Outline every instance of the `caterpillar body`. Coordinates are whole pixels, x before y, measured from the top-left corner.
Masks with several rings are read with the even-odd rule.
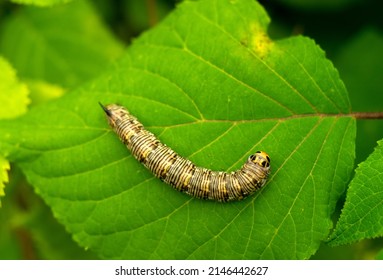
[[[184,192],[190,195],[198,198],[215,200],[225,202],[236,200],[241,200],[262,187],[266,182],[270,169],[270,159],[267,153],[259,151],[249,156],[242,168],[233,172],[214,171],[194,165],[191,161],[180,156],[170,148],[163,144],[150,132],[146,130],[140,122],[123,107],[115,104],[104,106],[100,103],[107,117],[109,123],[121,140],[131,152],[135,158],[150,170],[153,174],[179,191]]]

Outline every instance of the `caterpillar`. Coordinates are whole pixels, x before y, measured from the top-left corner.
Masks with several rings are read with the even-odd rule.
[[[214,171],[194,165],[191,161],[180,156],[170,148],[160,142],[151,132],[147,131],[141,123],[123,107],[115,104],[105,106],[99,103],[106,115],[109,123],[121,140],[131,152],[135,158],[151,171],[154,175],[172,186],[177,190],[198,198],[214,200],[222,202],[241,200],[250,195],[263,186],[266,182],[270,169],[270,158],[266,152],[259,151],[249,156],[242,168],[233,172]]]

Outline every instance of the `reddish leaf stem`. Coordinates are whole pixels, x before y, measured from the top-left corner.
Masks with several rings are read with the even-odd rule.
[[[383,119],[383,112],[354,112],[349,114],[349,115],[355,117],[357,119]]]

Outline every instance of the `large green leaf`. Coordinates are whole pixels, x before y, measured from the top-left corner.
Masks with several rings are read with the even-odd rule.
[[[383,236],[383,221],[382,217],[383,211],[383,196],[382,192],[383,174],[383,140],[378,142],[378,146],[365,162],[361,163],[357,169],[355,176],[350,184],[347,194],[347,199],[339,221],[335,230],[331,238],[330,245],[339,245],[354,242],[362,239]]]
[[[247,0],[235,1],[207,0],[198,2],[184,2],[162,23],[136,40],[116,66],[93,83],[49,104],[32,109],[25,118],[0,123],[0,148],[8,151],[11,159],[18,162],[37,191],[52,208],[55,215],[80,244],[95,251],[103,258],[208,259],[253,259],[257,258],[300,259],[309,258],[317,249],[321,240],[325,239],[332,225],[330,218],[337,200],[344,189],[353,165],[354,153],[355,121],[346,115],[350,109],[347,93],[335,69],[312,40],[300,36],[272,42],[266,32],[269,20],[263,9],[255,1]],[[166,144],[198,165],[217,170],[233,170],[240,167],[249,155],[260,148],[271,155],[272,171],[268,184],[259,192],[243,201],[225,204],[195,199],[174,190],[156,178],[133,158],[108,126],[98,102],[123,104]]]

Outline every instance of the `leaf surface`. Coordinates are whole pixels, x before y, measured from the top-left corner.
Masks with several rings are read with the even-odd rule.
[[[18,161],[37,191],[52,208],[55,215],[80,244],[95,251],[103,258],[147,259],[308,259],[317,249],[321,240],[325,239],[332,225],[330,218],[336,202],[343,191],[353,164],[355,128],[355,120],[344,115],[350,111],[348,96],[336,70],[312,40],[300,36],[277,41],[270,40],[266,32],[269,20],[264,10],[254,1],[247,0],[235,1],[210,1],[184,2],[158,26],[138,38],[115,67],[93,83],[69,94],[57,101],[31,110],[27,117],[15,121],[1,123],[0,129],[10,134],[9,138],[0,137],[0,148],[8,150],[12,160]],[[271,157],[272,171],[268,184],[260,191],[243,201],[224,204],[196,199],[175,191],[155,177],[132,157],[108,126],[98,102],[123,104],[151,131],[181,155],[206,168],[229,171],[239,168],[250,154],[258,150],[267,151]]]
[[[101,73],[110,62],[122,53],[122,46],[105,27],[88,1],[73,1],[75,2],[50,8],[32,7],[23,7],[7,19],[1,29],[0,51],[13,64],[22,79],[39,80],[69,88],[77,86]]]
[[[4,58],[0,57],[0,102],[1,106],[0,115],[0,119],[7,119],[14,118],[25,113],[27,110],[27,106],[29,103],[28,93],[28,89],[24,84],[19,81],[16,75],[15,71],[9,63]],[[5,192],[4,191],[5,185],[9,180],[8,176],[8,172],[10,168],[9,162],[4,158],[7,155],[0,152],[0,197],[5,196]],[[1,206],[1,199],[0,201],[0,208]]]
[[[335,230],[330,239],[330,245],[340,245],[357,241],[368,238],[379,237],[383,235],[383,186],[383,140],[380,140],[374,152],[369,156],[367,160],[361,163],[356,170],[356,174],[350,184],[347,194],[347,198],[338,223]]]
[[[28,89],[25,84],[21,83],[18,79],[15,71],[9,63],[4,58],[0,57],[0,102],[1,106],[0,115],[0,119],[5,119],[14,118],[25,113],[27,110],[27,106],[30,101],[28,97]]]
[[[4,187],[5,189],[5,184],[8,183],[9,179],[8,176],[8,172],[10,168],[9,162],[4,158],[1,155],[0,158],[0,198],[3,196],[5,196]],[[0,208],[2,204],[0,199]]]

